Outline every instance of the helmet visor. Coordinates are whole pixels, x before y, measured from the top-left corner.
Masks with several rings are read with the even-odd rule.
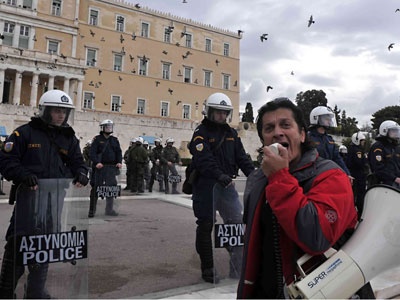
[[[318,118],[318,125],[320,125],[326,127],[337,127],[335,116],[332,114],[323,114],[325,115],[320,115]]]
[[[104,124],[106,125],[102,125],[102,131],[106,133],[113,133],[113,124]]]
[[[400,127],[390,127],[392,128],[388,128],[388,133],[387,135],[389,138],[399,140],[400,138]]]

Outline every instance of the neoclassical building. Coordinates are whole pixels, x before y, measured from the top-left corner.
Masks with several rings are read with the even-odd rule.
[[[239,124],[239,79],[240,33],[211,26],[123,1],[113,0],[2,0],[0,5],[0,97],[2,105],[19,105],[36,107],[41,95],[49,89],[62,89],[72,97],[78,112],[98,113],[130,117],[148,118],[191,123],[201,121],[204,100],[213,92],[224,92],[232,99],[235,110],[232,124]]]

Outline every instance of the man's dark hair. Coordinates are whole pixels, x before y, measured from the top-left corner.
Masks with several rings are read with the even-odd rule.
[[[307,131],[307,126],[305,121],[304,116],[300,108],[295,105],[291,100],[285,97],[280,97],[268,102],[261,107],[258,111],[258,115],[256,119],[257,129],[258,135],[263,142],[262,129],[262,119],[265,113],[274,111],[280,108],[284,108],[288,109],[292,111],[293,117],[298,126],[300,131],[303,129],[305,133],[305,141],[301,145],[303,153],[312,147],[308,138]]]

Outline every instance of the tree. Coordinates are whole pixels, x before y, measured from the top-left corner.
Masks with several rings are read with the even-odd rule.
[[[252,104],[249,102],[247,102],[245,110],[245,113],[243,113],[242,118],[242,122],[248,122],[253,123],[254,121],[253,111]]]
[[[318,106],[327,106],[327,101],[326,94],[324,91],[320,90],[319,91],[315,90],[309,90],[307,91],[298,93],[295,101],[297,105],[303,112],[304,117],[307,125],[309,125],[309,116],[312,109]]]
[[[388,120],[392,120],[398,123],[399,125],[400,121],[400,106],[388,106],[372,114],[371,123],[372,121],[372,128],[376,130],[377,132],[379,131],[379,127],[382,122]]]

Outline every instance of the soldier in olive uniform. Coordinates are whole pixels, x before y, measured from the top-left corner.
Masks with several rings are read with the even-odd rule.
[[[166,141],[166,146],[163,150],[161,156],[161,161],[163,165],[164,180],[165,186],[165,193],[169,195],[169,185],[168,178],[170,173],[172,174],[171,175],[175,176],[179,175],[176,169],[176,164],[182,165],[181,159],[176,147],[173,146],[174,140],[175,139],[169,138]],[[179,194],[178,190],[177,189],[177,182],[172,182],[172,194]]]

